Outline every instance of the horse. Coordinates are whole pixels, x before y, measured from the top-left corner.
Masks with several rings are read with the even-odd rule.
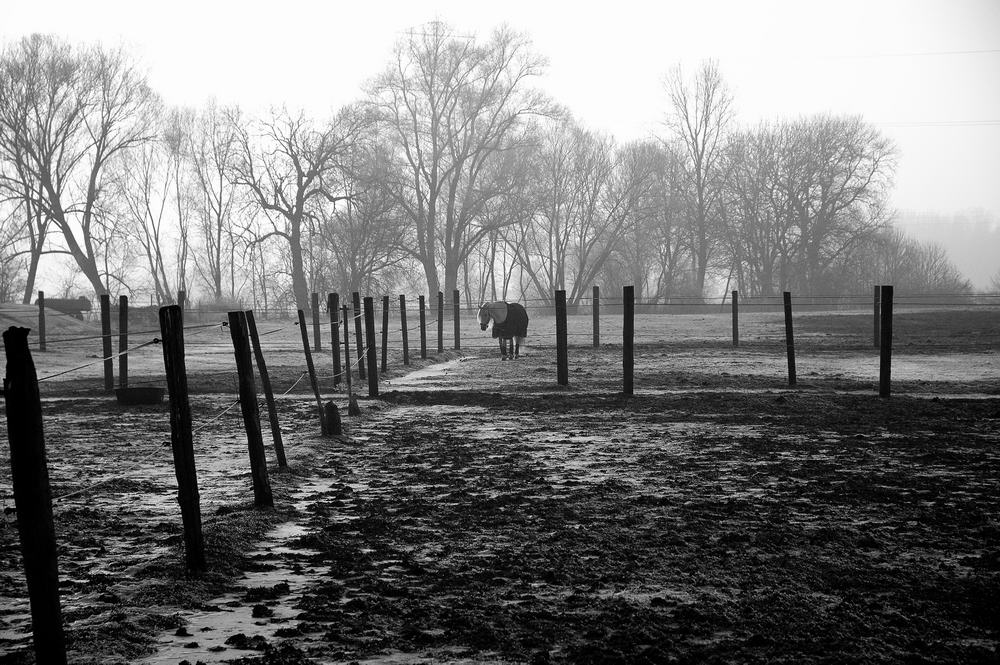
[[[509,303],[501,301],[484,303],[480,308],[478,314],[478,320],[482,331],[486,330],[491,320],[493,321],[492,334],[493,339],[498,337],[502,360],[515,359],[519,357],[520,346],[527,336],[528,316],[523,306],[517,303]],[[506,341],[510,341],[510,351],[507,350]]]

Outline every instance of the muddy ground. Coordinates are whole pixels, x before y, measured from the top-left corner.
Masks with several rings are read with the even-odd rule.
[[[265,348],[277,392],[292,389],[278,400],[290,468],[271,467],[277,510],[253,511],[244,430],[235,399],[231,349],[221,328],[193,329],[188,350],[198,469],[210,571],[197,577],[184,572],[166,406],[122,407],[99,390],[100,364],[41,383],[66,624],[73,663],[656,663],[679,662],[841,663],[995,663],[1000,653],[1000,311],[903,312],[896,319],[892,398],[877,398],[878,356],[871,343],[870,314],[813,314],[797,319],[797,386],[789,387],[781,314],[750,316],[734,349],[724,315],[639,319],[634,396],[622,395],[620,330],[612,319],[602,323],[606,344],[592,349],[586,316],[574,322],[568,386],[557,386],[551,320],[532,321],[533,342],[518,361],[503,363],[478,330],[463,331],[463,348],[402,367],[397,348],[377,399],[361,399],[362,416],[345,418],[344,437],[320,437],[315,403],[301,376],[304,367],[295,329],[276,324]],[[0,471],[4,518],[0,533],[0,664],[33,662],[6,449]],[[56,346],[35,356],[41,377],[88,363],[88,353]],[[132,360],[135,383],[162,381],[159,347],[147,347]],[[332,385],[329,360],[318,363],[322,392],[346,410],[346,394]]]

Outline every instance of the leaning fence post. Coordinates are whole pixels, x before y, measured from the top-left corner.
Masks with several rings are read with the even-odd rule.
[[[254,313],[251,309],[245,313],[249,333],[255,359],[260,376],[266,404],[275,452],[279,467],[286,468],[287,464],[274,396],[272,387],[262,350],[256,325]]]
[[[460,291],[456,288],[453,292],[453,305],[454,327],[454,350],[461,350],[460,335],[461,318],[460,315]]]
[[[438,292],[437,325],[437,341],[438,339],[437,353],[440,354],[444,352],[443,332],[444,328],[444,293],[440,291]]]
[[[342,371],[340,359],[339,326],[338,316],[339,314],[339,294],[335,293],[328,293],[328,308],[331,330],[331,342],[333,366],[334,372],[333,383],[335,387],[339,385]]]
[[[100,297],[101,321],[102,331],[102,350],[104,362],[104,382],[105,392],[112,392],[114,388],[114,370],[112,348],[110,313],[110,298],[109,294],[102,294]]]
[[[311,385],[317,405],[321,428],[321,432],[324,436],[328,433],[326,423],[323,405],[318,386],[315,369],[310,350],[304,310],[299,309],[297,313],[304,353]]]
[[[627,395],[633,395],[634,363],[634,286],[623,286],[623,392]]]
[[[788,380],[789,386],[796,386],[795,352],[793,332],[791,294],[790,292],[784,291],[783,297],[785,328],[786,346],[788,373]]]
[[[418,296],[419,316],[420,338],[420,345],[421,359],[427,359],[426,326],[425,299],[423,295]]]
[[[321,350],[321,338],[320,323],[319,300],[319,294],[316,292],[312,292],[311,295],[312,317],[314,341],[314,349],[318,354]]]
[[[880,340],[880,366],[879,397],[886,398],[890,397],[891,381],[891,367],[893,324],[892,320],[893,312],[893,285],[882,285],[880,296],[881,319]]]
[[[883,288],[879,285],[875,285],[873,288],[873,345],[876,349],[880,348],[880,289]]]
[[[46,346],[45,311],[44,313],[45,304],[44,291],[38,291],[37,306],[38,304],[38,324],[39,352],[46,352]]]
[[[178,487],[178,501],[180,506],[184,533],[186,567],[193,572],[205,571],[206,567],[200,513],[200,502],[193,448],[192,419],[189,401],[184,349],[182,310],[179,304],[160,308],[159,313],[165,371],[170,404],[171,444]]]
[[[364,299],[364,317],[366,349],[367,348],[369,396],[371,398],[378,397],[378,373],[376,339],[374,319],[374,302],[372,297],[366,296]]]
[[[732,333],[733,347],[739,347],[739,301],[738,290],[732,290]]]
[[[557,350],[557,379],[558,385],[564,386],[568,385],[568,361],[567,338],[567,318],[566,295],[565,290],[555,290],[555,297],[556,334]]]
[[[119,334],[118,344],[119,358],[119,386],[124,389],[128,387],[128,353],[126,353],[128,346],[128,297],[122,294],[119,298],[119,320],[118,324]]]
[[[44,440],[42,414],[36,371],[28,346],[29,328],[11,327],[2,334],[7,362],[4,390],[14,502],[29,597],[36,662],[62,665],[67,662],[60,604],[57,553],[52,513],[51,497]]]
[[[382,323],[381,346],[381,371],[384,375],[387,371],[388,343],[389,327],[389,307],[390,299],[388,295],[384,295],[382,301]]]
[[[273,508],[273,496],[270,488],[259,418],[259,412],[253,372],[250,343],[248,338],[246,313],[242,311],[232,311],[227,314],[239,379],[239,398],[247,439],[255,508]]]
[[[408,340],[408,335],[406,313],[405,295],[399,295],[401,328],[402,344],[403,362],[404,366],[409,366]]]
[[[597,349],[600,345],[600,287],[595,285],[593,288],[592,302],[593,318],[593,346]]]
[[[362,316],[361,297],[359,292],[352,292],[353,312],[355,328],[356,347],[358,371],[358,377],[362,380],[366,378],[366,370],[364,357],[365,353],[363,347],[364,339],[362,327]]]

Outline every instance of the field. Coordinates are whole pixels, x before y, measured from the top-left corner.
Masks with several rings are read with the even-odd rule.
[[[634,396],[622,395],[621,323],[612,312],[601,319],[602,346],[590,346],[590,316],[570,317],[569,386],[557,386],[553,318],[533,316],[529,346],[518,361],[501,362],[493,342],[470,321],[463,322],[462,351],[451,350],[449,321],[445,351],[421,360],[411,331],[412,366],[403,368],[396,333],[378,399],[367,399],[367,383],[355,378],[362,414],[346,417],[346,393],[333,385],[328,335],[316,359],[322,393],[345,413],[345,436],[322,438],[297,328],[288,321],[258,321],[278,404],[290,468],[271,472],[277,510],[254,511],[229,331],[192,321],[187,342],[199,485],[211,571],[198,577],[185,574],[166,406],[122,407],[104,393],[101,365],[98,340],[70,340],[94,335],[91,323],[54,327],[49,351],[34,354],[39,377],[65,373],[40,382],[59,551],[64,618],[74,663],[861,663],[996,663],[1000,651],[1000,310],[970,309],[897,311],[890,399],[877,398],[878,352],[873,348],[870,312],[809,313],[796,316],[797,386],[788,386],[782,314],[745,312],[739,347],[732,347],[728,312],[638,317]],[[0,599],[0,663],[33,663],[6,449],[0,461]],[[153,344],[130,354],[131,384],[162,383],[161,349]],[[3,323],[33,325],[29,309]],[[130,344],[142,344],[158,332],[142,332]]]

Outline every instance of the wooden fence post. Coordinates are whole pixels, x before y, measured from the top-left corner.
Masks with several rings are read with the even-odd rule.
[[[29,597],[36,662],[63,665],[67,662],[60,604],[57,553],[51,503],[51,497],[44,440],[42,414],[36,371],[28,346],[29,328],[11,327],[2,334],[7,359],[6,376],[4,383],[5,407],[10,451],[11,477],[22,554]]]
[[[317,405],[321,428],[321,432],[324,436],[328,433],[325,418],[324,410],[318,386],[315,369],[310,350],[304,310],[299,309],[297,313],[301,335],[302,343],[311,385]]]
[[[426,326],[425,299],[423,295],[418,296],[419,316],[420,338],[420,345],[421,359],[427,359]]]
[[[438,339],[437,353],[439,354],[443,353],[444,349],[443,331],[444,329],[444,293],[440,291],[438,292],[437,323],[437,341]]]
[[[382,301],[382,323],[381,346],[381,371],[384,375],[387,371],[388,343],[389,325],[389,307],[390,299],[388,295],[384,295]]]
[[[461,319],[460,314],[460,291],[456,288],[453,292],[453,304],[454,326],[454,350],[461,350],[460,334]]]
[[[345,356],[344,373],[345,381],[348,395],[350,398],[352,387],[351,363],[350,340],[350,320],[348,307],[344,304],[342,311],[344,330],[344,358]]]
[[[339,303],[339,293],[328,293],[328,310],[331,328],[331,343],[334,374],[333,383],[335,387],[339,385],[342,371],[340,357],[340,344],[339,339],[340,335],[338,318],[340,310]]]
[[[38,324],[39,352],[46,352],[46,324],[44,308],[45,308],[45,302],[44,291],[38,291],[37,306],[38,304]]]
[[[316,292],[312,292],[311,297],[312,317],[314,341],[314,349],[318,354],[321,350],[321,338],[320,323],[319,300],[319,294]]]
[[[873,345],[875,349],[880,348],[880,291],[882,287],[876,284],[873,288]]]
[[[364,316],[366,349],[367,347],[369,398],[378,397],[378,382],[377,347],[374,318],[374,302],[372,297],[369,296],[364,298]]]
[[[128,348],[128,297],[122,294],[119,298],[119,320],[118,325],[119,337],[118,341],[119,361],[119,386],[124,389],[128,387],[128,355],[126,352]]]
[[[403,362],[404,366],[409,366],[408,338],[405,296],[404,294],[399,295],[400,310],[401,330],[402,342]]]
[[[359,292],[353,292],[352,296],[355,331],[358,372],[358,378],[363,381],[366,377],[365,359],[364,358],[365,352],[363,348],[364,340],[362,325],[362,316],[361,297]]]
[[[796,386],[795,353],[793,331],[792,314],[791,293],[786,291],[783,295],[786,347],[789,386]]]
[[[739,299],[738,290],[732,290],[732,342],[734,347],[739,347]]]
[[[880,364],[879,397],[884,398],[889,398],[891,390],[891,367],[893,324],[893,285],[882,285],[880,296],[881,321],[880,336]]]
[[[232,311],[227,314],[239,379],[239,392],[240,404],[246,431],[255,507],[260,508],[273,508],[273,496],[270,488],[259,418],[259,412],[253,370],[250,343],[248,338],[246,313],[242,311]]]
[[[273,443],[279,467],[286,468],[287,464],[276,406],[272,387],[262,350],[256,325],[254,313],[251,309],[245,313],[246,320],[255,359],[260,376],[268,414]]]
[[[634,367],[634,286],[623,286],[623,391],[625,395],[633,395]]]
[[[592,302],[593,318],[593,344],[594,348],[598,348],[600,344],[600,287],[595,285],[593,288]]]
[[[159,313],[165,372],[169,395],[170,407],[171,443],[178,488],[178,501],[180,506],[184,533],[186,568],[193,572],[205,571],[206,567],[200,513],[200,502],[193,448],[192,419],[189,401],[185,359],[182,310],[179,304],[160,308]]]
[[[112,348],[110,309],[110,298],[109,294],[101,294],[100,299],[102,338],[102,356],[104,360],[104,386],[105,392],[113,392],[114,388],[114,362]]]
[[[557,379],[558,385],[564,386],[568,385],[567,313],[566,300],[566,294],[565,290],[555,290],[555,299],[556,334],[557,350]]]

